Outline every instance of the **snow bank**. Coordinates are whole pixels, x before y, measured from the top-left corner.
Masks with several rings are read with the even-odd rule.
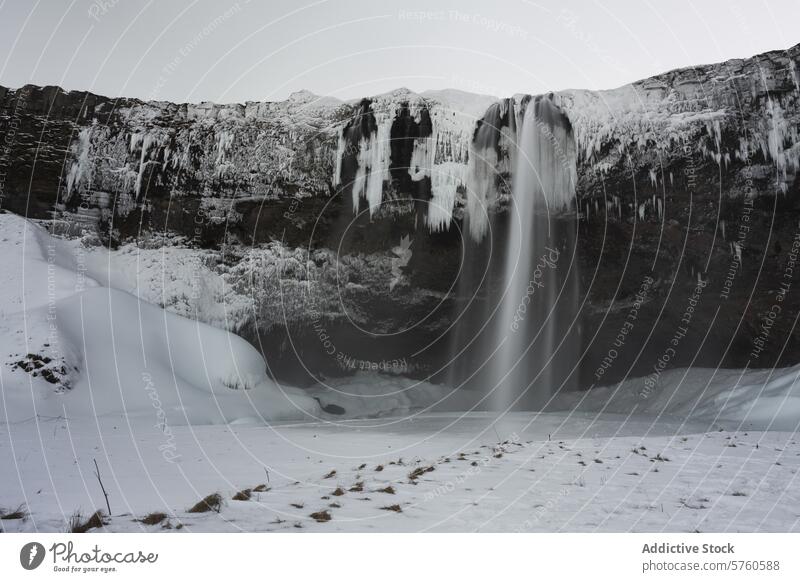
[[[62,338],[68,345],[80,346],[81,375],[73,387],[67,410],[89,411],[93,414],[159,412],[159,404],[172,424],[211,424],[250,420],[255,421],[303,417],[302,411],[314,412],[316,404],[297,390],[283,392],[265,375],[265,363],[259,352],[239,336],[169,313],[158,307],[141,301],[129,294],[109,288],[96,288],[64,299],[58,304],[57,319]]]
[[[631,379],[614,386],[596,388],[587,392],[561,394],[555,400],[554,407],[585,411],[629,414],[638,413],[684,417],[688,420],[707,421],[730,427],[754,430],[771,430],[796,431],[800,426],[800,365],[789,368],[745,370],[692,368],[670,370],[657,375]]]
[[[131,418],[143,417],[155,425],[208,424],[302,418],[319,412],[318,403],[298,389],[281,387],[267,378],[265,362],[258,351],[237,335],[171,313],[120,290],[100,286],[94,279],[88,277],[79,257],[70,254],[70,247],[48,235],[43,229],[15,215],[1,214],[0,225],[3,235],[0,241],[0,297],[3,307],[0,332],[0,377],[4,421],[17,422],[37,416],[65,416],[70,419],[123,414]]]

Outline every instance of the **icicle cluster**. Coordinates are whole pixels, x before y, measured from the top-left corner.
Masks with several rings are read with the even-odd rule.
[[[73,159],[67,177],[66,199],[69,199],[73,192],[79,185],[91,183],[92,167],[90,158],[92,137],[94,126],[92,125],[81,129],[77,139],[70,148]]]
[[[471,142],[468,171],[466,208],[469,219],[469,231],[472,239],[479,242],[487,234],[489,223],[489,209],[497,203],[499,177],[513,171],[512,167],[516,157],[516,149],[517,103],[513,100],[507,99],[493,105],[487,110],[475,132],[474,138]]]
[[[362,197],[366,198],[371,216],[375,213],[382,203],[383,185],[389,178],[389,168],[391,160],[391,148],[390,133],[395,111],[376,114],[377,132],[372,136],[361,139],[357,156],[358,166],[352,187],[352,195],[354,212],[358,212],[359,204]]]
[[[418,96],[403,89],[389,94],[376,97],[372,100],[371,111],[375,118],[377,128],[368,136],[361,136],[357,148],[357,167],[352,186],[353,211],[358,211],[360,201],[365,198],[372,216],[382,202],[384,183],[390,179],[391,149],[390,134],[393,123],[402,103],[406,104],[413,119],[419,124],[424,109],[431,121],[431,135],[415,139],[408,172],[413,182],[428,178],[431,182],[431,196],[425,221],[428,228],[433,232],[449,229],[460,191],[468,189],[468,163],[473,132],[478,114],[482,115],[490,100],[486,98],[470,103]],[[334,186],[341,185],[342,165],[348,146],[348,137],[344,130],[340,132],[335,161]],[[450,94],[441,97],[454,97]]]

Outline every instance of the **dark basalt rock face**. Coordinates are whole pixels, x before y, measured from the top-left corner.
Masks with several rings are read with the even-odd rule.
[[[580,222],[583,287],[590,289],[586,321],[591,341],[585,382],[609,383],[625,375],[656,374],[666,366],[753,367],[787,366],[800,360],[794,322],[800,310],[800,286],[794,266],[799,228],[797,163],[798,99],[798,46],[785,52],[776,52],[749,59],[672,72],[634,84],[629,90],[640,102],[630,110],[644,113],[623,131],[615,127],[579,165],[579,195],[588,218]],[[577,126],[585,122],[576,114],[580,97],[564,104]],[[643,290],[647,301],[638,309],[636,298]],[[655,282],[646,289],[648,276]]]
[[[507,135],[514,135],[529,95],[496,101],[453,92],[419,96],[404,90],[350,104],[300,92],[284,102],[224,105],[145,102],[28,85],[16,90],[0,88],[0,192],[3,209],[36,219],[52,220],[53,228],[70,235],[89,229],[106,245],[155,244],[165,233],[181,237],[168,243],[205,252],[210,270],[238,283],[241,295],[252,297],[255,308],[231,325],[265,352],[274,374],[302,383],[317,374],[336,375],[396,360],[389,372],[442,379],[454,317],[456,283],[466,264],[473,269],[495,263],[504,235],[511,172]],[[577,221],[581,284],[583,357],[580,385],[602,384],[675,366],[765,367],[800,362],[800,343],[793,326],[800,307],[796,265],[800,232],[797,171],[800,152],[798,97],[800,46],[747,59],[674,71],[609,92],[565,91],[552,96],[572,124],[577,147],[577,214],[553,219]],[[493,150],[491,232],[479,242],[470,235],[467,193],[471,185],[470,155]],[[380,170],[381,202],[371,205],[368,194],[354,201],[353,189],[368,144],[377,147],[385,134],[387,149],[370,151],[374,165],[363,177]],[[489,284],[476,301],[493,302],[497,297],[492,268],[487,270]],[[242,267],[260,256],[261,279]],[[452,215],[433,219],[433,210],[451,203]],[[288,293],[309,297],[307,301],[287,300]]]

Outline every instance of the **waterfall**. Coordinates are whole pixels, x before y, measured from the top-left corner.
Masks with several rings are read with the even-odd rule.
[[[577,379],[576,367],[578,354],[578,289],[575,214],[569,211],[574,207],[576,174],[575,145],[569,120],[549,97],[536,97],[527,102],[517,131],[516,158],[513,162],[512,195],[507,210],[494,218],[496,236],[489,238],[489,250],[479,284],[469,272],[460,285],[460,303],[466,332],[456,333],[456,344],[468,337],[469,343],[455,346],[453,352],[457,381],[488,395],[482,407],[501,412],[514,409],[542,410],[556,390],[570,389]],[[465,253],[475,253],[475,243],[465,244]],[[470,310],[465,307],[464,297],[474,300]],[[465,256],[465,264],[481,263]],[[479,198],[486,200],[484,192],[478,192]]]

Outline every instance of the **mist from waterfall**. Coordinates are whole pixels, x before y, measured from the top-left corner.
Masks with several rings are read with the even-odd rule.
[[[491,249],[479,280],[468,255],[464,263],[473,267],[464,271],[459,291],[462,320],[454,351],[455,380],[487,395],[481,407],[502,413],[509,410],[542,410],[556,390],[571,389],[577,381],[578,339],[578,280],[575,215],[569,211],[574,207],[576,176],[575,145],[569,120],[549,97],[536,97],[528,101],[518,122],[512,165],[512,194],[506,211],[501,218],[495,217],[487,243]],[[487,199],[483,182],[478,182],[477,197],[481,202]],[[464,254],[475,253],[476,241],[466,241]],[[486,141],[479,127],[475,137]]]

